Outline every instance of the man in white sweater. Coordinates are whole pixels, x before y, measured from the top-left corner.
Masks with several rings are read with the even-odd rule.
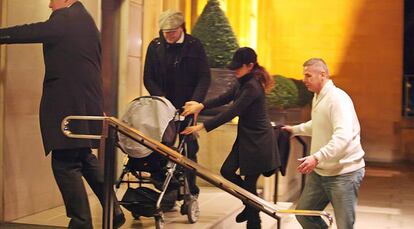
[[[308,90],[315,93],[312,104],[311,121],[293,126],[287,126],[283,128],[295,135],[312,136],[310,156],[298,159],[300,163],[297,169],[300,173],[308,174],[305,187],[296,209],[307,210],[323,210],[330,202],[333,206],[338,229],[352,229],[355,221],[355,211],[359,187],[365,173],[364,152],[360,143],[360,125],[351,98],[342,90],[337,88],[329,78],[329,72],[326,64],[321,58],[311,58],[303,64],[304,82]],[[319,217],[297,216],[299,223],[306,229],[327,228],[327,224]]]

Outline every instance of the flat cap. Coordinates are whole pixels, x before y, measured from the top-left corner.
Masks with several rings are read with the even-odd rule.
[[[160,30],[165,31],[170,31],[175,29],[181,26],[184,22],[184,18],[183,14],[179,11],[171,9],[170,9],[161,13],[158,21]]]

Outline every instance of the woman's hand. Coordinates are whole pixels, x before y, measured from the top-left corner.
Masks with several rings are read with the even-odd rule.
[[[188,127],[181,132],[181,134],[188,135],[199,131],[203,129],[204,129],[204,124],[202,123],[200,124],[196,124],[198,125]]]
[[[188,103],[187,101],[183,107],[184,110],[181,115],[183,116],[187,116],[193,114],[196,116],[197,116],[200,111],[204,108],[204,105],[195,101],[189,101]]]

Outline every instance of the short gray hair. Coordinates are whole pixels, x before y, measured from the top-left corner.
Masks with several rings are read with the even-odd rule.
[[[303,63],[303,67],[313,66],[315,65],[320,68],[324,70],[328,77],[329,77],[329,71],[326,62],[321,58],[311,58],[309,59]]]

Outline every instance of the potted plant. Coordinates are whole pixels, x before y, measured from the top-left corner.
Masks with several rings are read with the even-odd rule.
[[[274,75],[275,86],[270,93],[266,96],[266,100],[268,108],[268,112],[271,120],[277,124],[296,123],[302,121],[306,118],[302,116],[308,116],[309,109],[302,109],[307,107],[308,104],[310,104],[313,97],[312,93],[308,91],[302,81],[290,78],[285,77],[280,75]]]

